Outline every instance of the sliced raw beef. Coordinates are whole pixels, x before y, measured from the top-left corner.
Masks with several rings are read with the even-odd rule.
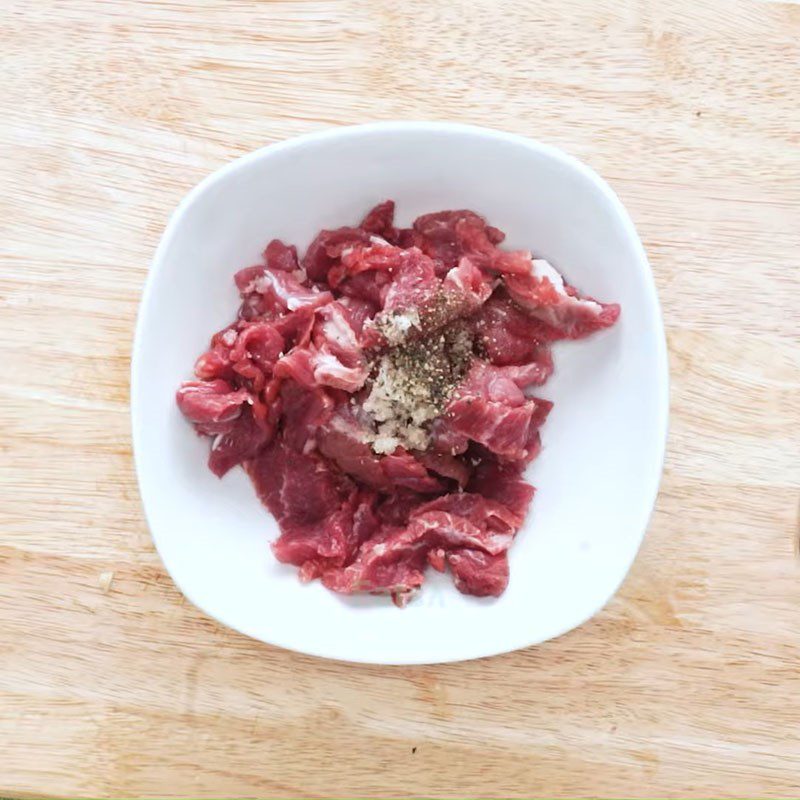
[[[267,268],[261,274],[253,280],[250,291],[254,291],[263,296],[273,297],[275,303],[290,311],[294,311],[305,307],[318,308],[332,301],[333,297],[330,292],[320,290],[315,286],[310,287],[304,286],[294,274]],[[249,287],[245,288],[246,293]]]
[[[319,309],[317,313],[317,321],[313,330],[312,339],[318,350],[328,352],[334,356],[346,366],[364,365],[365,359],[357,338],[356,332],[351,325],[348,313],[344,306],[335,301]]]
[[[333,297],[330,292],[322,291],[316,286],[306,286],[306,274],[300,271],[291,272],[260,265],[242,270],[236,274],[235,279],[243,300],[239,315],[241,319],[272,318],[279,317],[287,311],[295,311],[304,307],[316,308],[331,301]]]
[[[317,319],[312,328],[311,343],[304,347],[295,347],[277,362],[274,371],[278,377],[292,379],[305,388],[312,389],[316,386],[326,386],[351,392],[361,389],[368,376],[368,367],[355,332],[351,326],[345,310],[338,302],[333,301],[317,310]]]
[[[322,575],[322,583],[333,591],[345,594],[365,592],[384,593],[400,596],[413,592],[423,583],[427,552],[436,540],[436,533],[422,525],[411,525],[406,528],[383,528],[380,533],[367,541],[362,545],[356,558],[349,566],[330,570]],[[447,530],[453,540],[461,538],[467,540],[479,531],[467,521],[463,521],[460,538],[453,525],[448,526]]]
[[[371,241],[367,244],[357,244],[344,248],[341,254],[340,263],[330,268],[327,280],[331,287],[337,288],[344,280],[366,272],[387,272],[391,273],[402,268],[412,251],[404,250],[375,237],[376,241]]]
[[[250,294],[255,292],[254,282],[258,277],[262,276],[267,267],[262,263],[242,269],[235,273],[234,277],[234,281],[239,292],[243,298]]]
[[[314,378],[317,384],[352,393],[360,389],[364,384],[369,374],[366,363],[359,364],[349,367],[327,350],[318,350],[314,356]]]
[[[485,456],[477,467],[467,488],[499,503],[506,507],[519,518],[524,520],[535,491],[533,487],[522,478],[520,465],[513,463],[504,463]]]
[[[396,597],[407,596],[421,586],[424,579],[425,551],[424,545],[411,541],[407,529],[384,529],[363,544],[356,559],[350,565],[323,573],[321,579],[324,585],[333,591],[345,594],[368,592],[390,594]]]
[[[395,271],[393,281],[384,297],[383,309],[365,330],[362,340],[365,347],[377,348],[425,338],[458,320],[472,315],[491,294],[491,280],[485,276],[467,259],[447,272],[443,280],[436,276],[434,261],[415,249],[405,251],[411,255]]]
[[[552,338],[563,338],[576,339],[584,337],[598,330],[613,325],[620,313],[618,304],[603,304],[589,298],[581,298],[573,287],[566,284],[561,276],[545,259],[531,259],[528,274],[508,276],[504,282],[511,298],[550,329]]]
[[[267,246],[264,252],[264,259],[267,267],[272,270],[280,270],[288,272],[294,272],[300,269],[297,252],[295,246],[288,246],[278,239],[273,239]]]
[[[249,407],[245,407],[241,415],[235,420],[227,431],[218,434],[215,438],[209,455],[208,462],[209,467],[214,474],[221,477],[234,467],[249,459],[253,458],[273,439],[275,432],[275,424],[269,420],[261,422],[257,421],[253,412]]]
[[[414,224],[413,243],[448,269],[455,266],[461,258],[467,257],[478,267],[491,273],[524,274],[528,271],[529,254],[524,251],[503,251],[496,246],[506,237],[501,231],[488,225],[483,218],[469,211],[454,211],[426,215],[417,219]]]
[[[274,368],[274,375],[283,380],[290,379],[306,389],[312,389],[320,385],[315,376],[315,369],[316,365],[314,357],[315,352],[308,347],[296,347],[279,359]]]
[[[405,256],[393,270],[392,282],[387,291],[383,307],[385,311],[395,311],[418,307],[438,292],[441,286],[441,281],[437,278],[433,261],[417,249],[413,248],[404,252]]]
[[[501,273],[505,280],[514,275],[524,275],[529,272],[531,255],[529,251],[504,251],[497,249],[493,253],[481,261],[476,258],[481,267],[485,268],[497,273]]]
[[[422,215],[408,229],[395,227],[393,201],[384,201],[370,210],[357,226],[320,231],[300,260],[295,247],[275,238],[266,245],[262,263],[240,270],[233,277],[242,300],[236,320],[215,334],[194,367],[197,380],[184,382],[176,393],[177,406],[198,433],[209,438],[208,467],[219,477],[240,463],[282,531],[272,546],[277,560],[297,567],[301,581],[319,579],[332,591],[388,593],[402,607],[422,585],[427,568],[450,573],[460,593],[496,598],[510,580],[507,552],[527,515],[534,492],[522,473],[541,448],[540,430],[553,404],[527,394],[546,381],[554,369],[549,343],[562,338],[579,338],[615,322],[620,307],[580,296],[546,261],[499,247],[505,235],[473,211],[458,210]]]
[[[444,573],[446,569],[446,558],[447,552],[444,548],[434,547],[427,551],[427,562],[432,568],[441,573]]]
[[[352,298],[365,301],[375,307],[376,312],[383,307],[387,293],[392,281],[391,273],[379,271],[366,271],[344,279],[337,288],[345,298]]]
[[[508,557],[506,552],[493,555],[477,550],[465,548],[450,551],[446,553],[446,561],[451,570],[456,588],[462,593],[481,597],[490,596],[496,597],[501,595],[508,585],[509,575]]]
[[[330,268],[338,263],[343,249],[357,244],[370,242],[370,234],[366,231],[356,228],[345,227],[334,230],[322,230],[309,246],[302,260],[303,267],[311,280],[320,283],[326,282]]]
[[[280,438],[245,465],[259,497],[282,526],[283,533],[273,547],[278,560],[299,565],[310,559],[344,559],[352,530],[353,496],[357,491],[351,482],[333,470],[320,455],[300,453],[290,448]]]
[[[238,334],[237,325],[231,325],[216,333],[212,337],[209,349],[196,359],[194,370],[196,377],[202,381],[211,381],[218,378],[230,381],[234,378],[233,367],[231,360],[231,349],[236,341]]]
[[[434,420],[431,426],[430,433],[430,449],[439,454],[448,454],[454,456],[462,454],[467,451],[469,444],[469,438],[463,434],[453,429],[449,424],[446,414]]]
[[[409,453],[399,448],[392,455],[378,456],[368,444],[368,431],[363,423],[352,410],[350,404],[339,407],[327,422],[318,430],[317,439],[320,452],[336,464],[341,470],[361,483],[381,492],[393,491],[400,488],[420,493],[435,493],[442,490],[443,484],[429,473],[426,468]]]
[[[281,354],[284,347],[284,338],[270,322],[256,321],[240,321],[235,328],[230,328],[214,337],[211,349],[201,356],[195,364],[195,373],[201,377],[223,376],[228,380],[240,381],[245,380],[249,389],[255,393],[260,392],[272,374],[274,364]]]
[[[374,512],[376,496],[368,491],[358,490],[350,493],[341,506],[322,521],[305,526],[284,526],[282,536],[273,544],[273,550],[280,561],[300,566],[299,575],[303,582],[318,578],[327,571],[352,562],[361,544],[377,533],[381,523]]]
[[[533,385],[541,385],[549,375],[549,363],[545,366],[538,363],[515,365],[497,366],[475,357],[471,363],[469,372],[458,391],[463,394],[485,397],[490,400],[518,405],[525,399],[522,390]]]
[[[541,363],[547,372],[546,379],[552,371],[552,360],[547,342],[547,334],[540,321],[536,319],[511,300],[503,289],[498,289],[481,308],[474,318],[474,328],[479,346],[491,363],[501,366],[534,363]]]
[[[525,396],[520,387],[517,379],[518,375],[515,367],[498,367],[476,358],[472,362],[468,373],[464,381],[457,391],[456,396],[481,398],[515,407],[521,405],[525,402]]]
[[[377,515],[381,522],[390,527],[402,527],[406,526],[412,513],[420,506],[429,500],[429,497],[406,489],[399,489],[391,494],[382,496],[376,510]]]
[[[304,347],[309,343],[316,319],[315,309],[309,306],[304,306],[293,312],[285,313],[277,319],[272,322],[275,328],[284,337],[284,353],[288,352],[297,347]]]
[[[242,324],[229,352],[229,358],[234,363],[244,360],[250,360],[263,371],[269,373],[284,349],[284,339],[274,325],[264,321],[255,321]]]
[[[442,547],[446,550],[456,547],[465,546],[484,549],[488,552],[496,553],[502,552],[509,547],[513,539],[513,532],[504,533],[488,530],[481,519],[471,516],[463,516],[448,512],[431,510],[422,512],[417,511],[412,516],[406,532],[408,536],[417,541],[430,543]]]
[[[458,265],[448,271],[443,280],[443,288],[455,294],[460,293],[468,299],[475,311],[491,296],[493,289],[493,278],[480,270],[467,256],[460,260]]]
[[[459,492],[441,496],[418,507],[412,517],[411,521],[437,513],[442,513],[456,516],[471,520],[487,536],[478,544],[472,544],[493,553],[503,551],[510,543],[508,536],[512,537],[523,520],[510,509],[497,501],[487,498],[477,493]]]
[[[526,397],[515,381],[516,375],[506,373],[510,368],[495,367],[475,358],[466,379],[448,405],[443,418],[445,427],[455,435],[460,435],[483,445],[493,453],[510,460],[528,460],[532,435],[544,421],[551,406],[550,402]]]
[[[471,211],[464,210],[438,212],[424,215],[416,219],[413,225],[414,238],[413,243],[442,265],[443,272],[455,267],[462,256],[499,244],[504,238],[503,232],[487,224],[483,218]]]
[[[447,318],[441,313],[433,313],[434,309],[444,309],[442,283],[435,275],[433,262],[416,249],[405,251],[408,257],[392,272],[392,280],[381,294],[381,309],[362,332],[362,344],[367,349],[383,348],[424,337],[447,322],[458,317],[458,313],[450,314]]]
[[[434,493],[442,491],[443,483],[429,473],[427,469],[408,452],[399,447],[394,453],[381,457],[381,467],[390,485],[394,487],[408,489],[420,493]]]
[[[379,305],[367,300],[356,297],[344,296],[339,301],[340,305],[344,308],[345,313],[352,328],[359,337],[362,333],[365,323],[376,315],[379,309]]]
[[[459,486],[463,488],[469,480],[471,473],[470,467],[464,461],[449,453],[444,453],[429,449],[414,454],[416,459],[430,471],[446,478],[456,481]]]
[[[283,435],[285,444],[295,450],[302,452],[308,452],[316,447],[317,432],[332,416],[335,404],[327,391],[320,387],[305,388],[294,380],[289,379],[283,382],[281,388],[281,396],[283,407]]]
[[[230,422],[241,414],[242,407],[250,398],[250,393],[245,389],[235,389],[224,380],[217,379],[208,381],[194,381],[184,382],[176,393],[176,399],[179,409],[189,421],[204,425],[210,431],[214,430],[209,426]]]
[[[450,404],[447,411],[448,423],[452,429],[466,437],[487,447],[491,452],[512,460],[527,460],[529,455],[528,447],[531,437],[533,420],[537,415],[537,400],[530,400],[517,407],[512,407],[496,402],[487,402],[480,399],[462,398]]]
[[[323,455],[338,466],[342,471],[361,483],[373,489],[386,490],[389,486],[386,476],[380,466],[380,458],[372,449],[365,439],[365,428],[348,405],[336,409],[331,417],[317,432],[318,447]]]
[[[274,373],[279,376],[292,378],[305,387],[326,386],[351,392],[358,390],[363,386],[368,374],[365,364],[348,368],[330,352],[311,348],[297,348],[277,362]]]
[[[344,308],[338,302],[332,302],[317,311],[318,321],[315,326],[312,338],[314,345],[314,376],[317,383],[350,392],[356,391],[363,386],[369,374],[367,362]]]
[[[453,501],[451,496],[446,496],[437,501],[425,504],[412,513],[406,527],[384,528],[379,535],[367,541],[362,545],[354,562],[344,568],[330,570],[322,575],[323,583],[332,590],[346,594],[365,591],[403,595],[421,586],[422,571],[432,550],[433,560],[441,562],[441,554],[466,548],[494,555],[503,553],[512,542],[515,528],[509,528],[502,519],[509,512],[478,496],[466,496],[460,501]]]
[[[379,204],[369,211],[358,227],[368,233],[381,237],[391,243],[396,243],[398,232],[394,225],[395,202],[388,200]]]

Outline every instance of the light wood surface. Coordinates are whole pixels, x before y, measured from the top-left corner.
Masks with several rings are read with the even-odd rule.
[[[596,2],[467,0],[232,2],[39,1],[2,3],[3,86],[0,95],[0,246],[2,250],[0,609],[0,795],[253,796],[796,795],[800,790],[800,576],[794,551],[800,482],[800,5],[774,2]],[[593,165],[615,187],[639,228],[653,266],[667,323],[672,375],[671,433],[661,495],[645,544],[619,595],[594,620],[554,642],[506,656],[449,666],[394,668],[343,665],[295,655],[244,638],[206,618],[182,598],[160,564],[143,520],[131,461],[128,408],[129,359],[136,310],[147,266],[169,213],[189,187],[226,160],[269,142],[334,125],[398,117],[460,120],[504,128],[559,145]]]

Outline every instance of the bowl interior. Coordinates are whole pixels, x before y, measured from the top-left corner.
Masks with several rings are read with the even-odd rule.
[[[656,494],[665,444],[667,376],[663,331],[651,273],[635,231],[619,201],[595,173],[556,150],[519,137],[467,127],[432,124],[394,124],[342,129],[266,148],[229,165],[192,191],[173,216],[153,263],[141,310],[134,353],[132,398],[135,453],[143,501],[154,539],[166,567],[190,601],[228,625],[264,641],[309,653],[350,660],[392,663],[434,662],[482,656],[525,646],[569,630],[594,614],[618,588],[638,549]],[[460,596],[447,578],[433,574],[420,595],[402,612],[384,598],[344,598],[331,594],[318,584],[300,585],[295,569],[276,563],[267,544],[278,535],[276,523],[258,501],[243,471],[235,470],[220,481],[206,468],[208,442],[196,436],[175,407],[174,394],[213,332],[234,318],[238,304],[232,273],[257,261],[268,239],[278,237],[303,249],[319,229],[357,222],[368,208],[387,197],[396,200],[399,223],[407,224],[418,214],[448,208],[472,208],[507,233],[506,246],[527,248],[552,261],[583,293],[622,305],[622,316],[615,328],[584,341],[556,347],[556,373],[540,393],[556,404],[542,432],[543,452],[528,473],[538,491],[531,512],[510,553],[511,577],[506,594],[494,601]]]

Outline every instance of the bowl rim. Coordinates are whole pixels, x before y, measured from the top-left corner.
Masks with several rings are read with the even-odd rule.
[[[627,577],[648,529],[658,496],[665,462],[669,423],[670,379],[667,342],[662,313],[652,269],[638,233],[626,208],[609,184],[591,167],[558,147],[527,136],[482,126],[447,121],[401,120],[337,126],[292,137],[263,146],[225,163],[199,181],[181,200],[170,215],[151,261],[139,300],[132,347],[130,379],[131,436],[134,465],[144,518],[162,564],[179,591],[205,615],[238,632],[267,644],[307,655],[348,663],[403,665],[450,663],[494,656],[526,648],[559,637],[584,624],[602,610],[615,595]],[[658,395],[656,415],[660,432],[658,458],[653,460],[649,497],[643,502],[638,539],[628,558],[619,580],[592,612],[575,622],[559,626],[546,635],[508,637],[509,644],[488,650],[469,645],[453,647],[452,654],[442,657],[411,656],[404,658],[349,657],[320,648],[301,646],[278,637],[270,640],[218,612],[209,610],[171,571],[163,554],[144,494],[144,458],[137,433],[142,427],[141,408],[136,399],[140,392],[144,331],[148,324],[150,301],[159,271],[182,218],[202,194],[231,175],[244,171],[254,162],[281,152],[299,150],[311,145],[365,135],[401,135],[410,133],[470,135],[503,143],[520,145],[558,162],[589,180],[609,204],[622,224],[625,236],[633,247],[639,267],[650,276],[645,288],[658,330],[655,337],[661,389]]]

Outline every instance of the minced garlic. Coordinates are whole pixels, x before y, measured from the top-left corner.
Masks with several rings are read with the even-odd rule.
[[[404,343],[407,339],[411,328],[420,328],[420,319],[418,310],[414,308],[404,311],[396,311],[381,317],[375,324],[376,328],[384,337],[389,346],[396,346]]]
[[[376,360],[370,393],[362,406],[375,423],[375,431],[369,438],[375,453],[390,453],[400,446],[413,450],[425,450],[429,443],[428,424],[442,413],[450,397],[466,371],[472,351],[472,334],[465,324],[457,322],[426,337],[389,348]]]

